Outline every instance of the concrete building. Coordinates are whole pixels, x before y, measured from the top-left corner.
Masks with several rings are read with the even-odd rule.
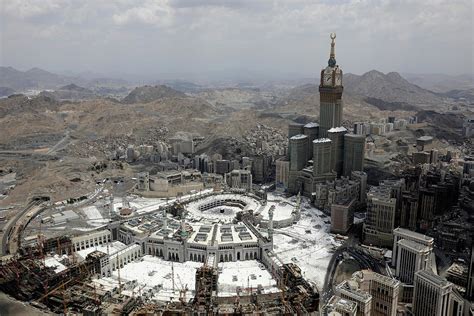
[[[474,135],[474,117],[468,117],[470,118],[466,118],[463,124],[463,136],[466,137],[473,137]]]
[[[231,171],[231,162],[228,160],[224,160],[220,159],[222,160],[216,160],[215,163],[215,173],[223,175]]]
[[[430,261],[431,249],[428,247],[410,240],[401,239],[397,243],[396,275],[401,281],[408,284],[412,284],[414,280],[415,273],[421,270],[427,269],[430,265]]]
[[[288,187],[289,175],[289,167],[290,163],[288,159],[285,157],[281,157],[283,158],[280,158],[275,161],[276,169],[275,179],[277,185],[281,184],[282,185],[286,188]]]
[[[387,186],[379,186],[377,187],[371,187],[371,188],[367,196],[367,215],[363,230],[364,234],[364,243],[382,247],[391,247],[393,240],[392,232],[394,228],[395,222],[397,199],[392,197],[391,188]]]
[[[330,56],[327,67],[321,71],[319,91],[320,93],[320,137],[327,137],[327,131],[332,128],[342,126],[343,104],[342,98],[343,88],[342,84],[343,74],[342,69],[336,64],[335,53],[335,34],[330,36],[332,39]]]
[[[301,134],[290,137],[290,171],[298,171],[304,168],[308,160],[308,148],[307,144],[308,140],[308,136]]]
[[[354,123],[353,133],[357,135],[360,135],[365,136],[370,134],[370,125],[369,123],[361,122],[358,122]]]
[[[147,172],[141,172],[143,173],[139,173],[137,177],[137,189],[141,191],[149,191],[150,189],[150,184],[149,173]]]
[[[187,193],[193,190],[200,190],[204,188],[204,184],[201,172],[197,170],[172,170],[159,172],[155,175],[150,175],[147,173],[142,173],[138,175],[137,179],[136,192],[144,196],[153,197],[168,197],[186,194]]]
[[[321,138],[313,141],[313,175],[316,177],[323,177],[326,175],[331,175],[333,170],[332,169],[332,141],[327,138]]]
[[[348,316],[356,316],[357,314],[357,303],[354,302],[337,296],[332,296],[331,298],[325,307],[325,315],[332,316],[337,316],[341,315]]]
[[[178,155],[179,153],[186,154],[193,154],[194,152],[194,144],[193,140],[178,138],[170,138],[169,140],[171,144],[172,154],[174,155]]]
[[[433,137],[431,136],[422,136],[416,139],[416,146],[419,151],[421,151],[430,150],[433,143]]]
[[[430,163],[433,164],[437,164],[439,160],[439,151],[436,149],[431,149],[430,152]]]
[[[360,196],[361,188],[364,184],[357,179],[351,180],[345,177],[341,177],[340,179],[330,180],[323,182],[316,183],[312,197],[314,200],[314,205],[324,211],[330,212],[331,205],[335,203],[344,203],[349,200],[350,201],[354,199],[356,202],[360,202],[359,198]]]
[[[73,251],[78,251],[101,245],[105,245],[107,243],[111,242],[112,236],[110,230],[103,230],[94,232],[83,235],[77,236],[71,238],[71,242]]]
[[[240,189],[246,191],[252,191],[252,175],[250,171],[246,170],[233,170],[229,173],[224,174],[224,179],[225,183],[231,188],[234,189]]]
[[[336,286],[335,290],[335,294],[340,297],[347,300],[351,301],[357,304],[357,309],[356,316],[362,316],[371,315],[372,305],[372,296],[367,292],[360,289],[359,285],[356,281],[352,280],[346,280]]]
[[[126,154],[126,161],[129,162],[134,162],[138,157],[137,158],[137,153],[132,145],[131,145],[127,147]]]
[[[272,157],[267,155],[262,154],[260,155],[254,156],[252,159],[252,166],[251,170],[252,172],[253,181],[257,183],[265,183],[269,177],[271,164],[272,164]]]
[[[372,297],[372,308],[371,306],[372,315],[382,315],[397,316],[397,307],[399,299],[400,282],[397,280],[380,274],[369,270],[363,270],[354,273],[352,279],[356,280],[359,284],[360,289],[369,293]]]
[[[397,265],[398,242],[403,239],[415,242],[421,245],[429,248],[430,252],[433,250],[434,244],[434,238],[423,234],[418,233],[408,229],[398,227],[393,230],[393,237],[392,260],[392,265],[396,267]]]
[[[343,127],[333,127],[327,131],[327,136],[331,141],[331,148],[332,170],[336,172],[338,177],[342,176],[344,164],[344,136],[348,131]]]
[[[331,232],[337,233],[346,234],[351,227],[353,223],[354,219],[354,206],[357,200],[353,199],[348,199],[343,202],[331,204]]]
[[[290,123],[288,127],[288,137],[289,139],[295,135],[304,134],[304,124],[296,123]]]
[[[352,171],[351,175],[350,176],[351,180],[358,182],[360,187],[359,194],[359,202],[362,203],[366,203],[367,193],[367,173],[366,173],[362,171]]]
[[[308,138],[308,159],[312,159],[313,155],[313,146],[312,142],[319,137],[319,124],[314,122],[311,122],[303,126],[303,134],[307,136]]]
[[[365,135],[345,134],[344,137],[344,159],[343,174],[346,176],[350,176],[353,171],[363,171],[364,166],[365,152]]]
[[[318,196],[318,202],[329,210],[328,200],[329,192],[326,188],[326,181],[333,181],[342,175],[344,170],[344,135],[347,131],[342,125],[342,116],[343,112],[342,95],[343,90],[342,81],[342,71],[336,63],[334,51],[335,35],[331,34],[332,40],[330,58],[327,67],[321,71],[319,90],[320,94],[320,124],[310,123],[303,126],[299,124],[291,124],[288,129],[289,143],[289,159],[288,192],[295,194],[299,192],[308,197]],[[361,163],[354,160],[347,165],[348,175],[355,169],[352,165]],[[306,158],[302,148],[306,139],[310,146],[306,152]]]
[[[119,268],[123,268],[127,264],[141,257],[143,254],[141,247],[137,244],[133,244],[126,247],[126,248],[114,253],[109,256],[105,256],[101,261],[101,274],[104,278],[104,276],[111,276],[112,272]]]
[[[406,191],[402,193],[401,205],[400,220],[400,226],[412,230],[416,230],[417,226],[418,218],[418,211],[419,207],[418,198],[416,192]]]
[[[450,315],[461,316],[463,315],[463,302],[457,298],[457,294],[453,293],[453,286],[450,282],[428,270],[421,270],[415,274],[415,283],[413,305],[413,314],[417,316],[446,316]]]
[[[412,160],[414,165],[427,164],[431,163],[430,162],[431,156],[430,158],[430,153],[422,151],[420,152],[413,152],[412,155]]]

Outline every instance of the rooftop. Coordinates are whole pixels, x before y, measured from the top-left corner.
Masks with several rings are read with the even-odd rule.
[[[429,252],[430,250],[430,248],[426,246],[411,240],[403,239],[402,239],[398,241],[398,245],[403,246],[407,248],[411,248],[413,250],[420,252]]]
[[[297,135],[295,135],[290,138],[290,139],[295,140],[303,139],[307,138],[307,135],[299,134]]]
[[[328,138],[319,138],[314,140],[313,139],[313,143],[327,143],[332,141]]]
[[[397,280],[370,270],[360,270],[362,271],[358,271],[353,274],[353,277],[357,278],[366,279],[370,279],[378,281],[380,283],[387,285],[387,286],[396,287],[400,285],[400,281]]]
[[[347,137],[359,139],[364,139],[364,141],[366,137],[365,135],[353,134],[345,134],[344,137]]]
[[[372,296],[367,292],[360,290],[357,283],[358,282],[346,280],[336,286],[336,289],[341,292],[359,301],[367,303],[372,299]]]
[[[421,241],[428,242],[433,242],[434,238],[420,233],[419,233],[403,228],[398,227],[393,230],[393,234],[396,236],[406,237]]]
[[[312,128],[319,127],[319,124],[315,122],[309,122],[311,123],[307,123],[307,124],[303,126],[306,128]]]
[[[415,273],[416,277],[425,279],[426,280],[434,284],[439,287],[447,287],[451,285],[452,284],[445,279],[440,276],[435,274],[432,272],[428,270],[422,270]]]
[[[426,136],[422,136],[417,139],[417,140],[424,141],[428,141],[433,140],[433,137],[432,136],[428,136],[424,135]]]
[[[357,309],[357,303],[354,302],[346,299],[344,299],[338,296],[333,296],[330,300],[328,304],[329,308],[337,311],[338,310],[342,310],[349,313]]]
[[[347,129],[341,126],[342,127],[334,127],[328,130],[328,133],[346,132],[347,132]]]

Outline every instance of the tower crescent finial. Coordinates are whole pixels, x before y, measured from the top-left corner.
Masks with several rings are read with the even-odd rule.
[[[330,58],[328,63],[330,67],[334,67],[336,65],[335,54],[335,43],[336,33],[332,32],[331,34],[330,32],[331,43]]]

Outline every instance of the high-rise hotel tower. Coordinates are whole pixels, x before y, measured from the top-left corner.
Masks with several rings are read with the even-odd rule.
[[[313,198],[318,207],[329,209],[332,203],[343,203],[355,205],[352,200],[358,201],[361,196],[366,196],[364,180],[367,176],[363,173],[365,148],[365,136],[352,135],[346,128],[342,126],[343,112],[342,95],[343,91],[342,80],[343,75],[342,71],[336,63],[335,54],[335,42],[336,34],[330,33],[331,43],[330,56],[327,67],[321,71],[319,90],[320,94],[320,123],[310,122],[305,125],[296,123],[291,123],[288,128],[289,145],[288,156],[287,188],[289,192],[295,194],[299,192],[305,196]],[[346,193],[350,191],[354,196],[350,198]],[[354,189],[359,183],[359,189]],[[349,180],[348,177],[355,178]],[[337,179],[343,176],[343,179]]]
[[[319,88],[320,96],[320,126],[319,137],[327,137],[327,131],[332,128],[337,127],[341,127],[342,125],[343,106],[342,99],[343,88],[342,83],[343,72],[336,63],[335,54],[335,42],[336,34],[331,32],[331,49],[327,67],[321,71],[321,75]]]

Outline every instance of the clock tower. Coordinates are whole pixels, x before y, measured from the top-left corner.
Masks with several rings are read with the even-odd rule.
[[[319,137],[327,137],[327,131],[332,128],[342,126],[342,120],[343,108],[342,97],[343,89],[342,82],[343,72],[336,63],[335,54],[335,42],[336,34],[331,32],[330,37],[332,41],[331,46],[330,56],[327,67],[321,71],[319,90],[320,94],[320,128]]]

